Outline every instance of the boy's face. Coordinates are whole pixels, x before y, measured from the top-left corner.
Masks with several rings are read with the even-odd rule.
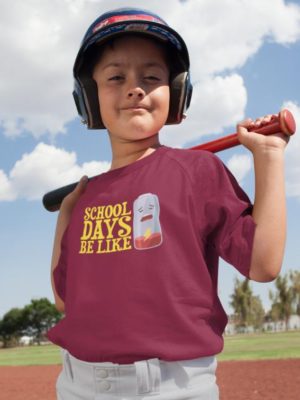
[[[99,101],[102,120],[111,135],[117,140],[123,142],[133,141],[147,138],[158,133],[167,120],[169,109],[169,70],[163,49],[156,45],[154,41],[146,38],[127,36],[114,40],[113,46],[107,46],[94,70],[93,77],[97,84]]]

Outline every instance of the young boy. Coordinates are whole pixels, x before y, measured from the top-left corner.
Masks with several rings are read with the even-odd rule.
[[[131,399],[135,398],[215,400],[219,398],[215,376],[217,355],[223,348],[223,333],[227,319],[217,294],[218,258],[222,257],[250,279],[261,282],[268,282],[276,278],[280,270],[284,251],[285,238],[284,149],[288,139],[280,133],[267,137],[247,130],[270,120],[270,115],[255,121],[247,120],[238,126],[239,141],[253,153],[255,170],[255,200],[253,206],[232,175],[218,158],[209,152],[170,148],[159,143],[159,131],[166,124],[180,123],[189,104],[192,90],[189,78],[189,59],[187,49],[181,37],[156,15],[141,9],[118,9],[100,16],[87,31],[74,65],[75,88],[74,97],[79,111],[89,128],[107,128],[112,150],[111,170],[90,180],[83,178],[74,191],[64,199],[59,213],[53,251],[51,275],[56,307],[66,315],[48,334],[49,339],[62,348],[63,368],[57,382],[58,399]]]

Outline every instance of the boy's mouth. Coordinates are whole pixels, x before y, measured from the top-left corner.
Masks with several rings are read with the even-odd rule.
[[[134,111],[139,110],[148,110],[144,107],[139,107],[141,106],[134,107],[134,106],[132,107],[128,107],[122,110]]]
[[[135,104],[137,105],[132,104],[134,105],[132,105],[127,107],[121,108],[124,110],[149,110],[149,107],[142,105]]]

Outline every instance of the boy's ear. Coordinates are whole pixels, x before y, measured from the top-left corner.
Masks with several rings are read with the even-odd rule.
[[[179,124],[185,116],[185,113],[188,108],[190,104],[192,93],[192,85],[190,81],[190,77],[188,72],[182,72],[175,75],[171,78],[170,85],[170,102],[168,120],[167,118],[166,124]]]

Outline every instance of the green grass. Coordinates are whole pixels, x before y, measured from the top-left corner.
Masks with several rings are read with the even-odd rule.
[[[44,365],[59,364],[61,363],[61,359],[59,347],[52,345],[42,345],[40,346],[25,346],[6,349],[0,349],[0,366],[7,366],[30,365]]]
[[[300,358],[300,331],[293,331],[289,332],[256,334],[227,336],[225,338],[224,350],[218,357],[218,361],[233,360],[250,360],[271,359]]]
[[[226,336],[224,350],[218,357],[218,361],[233,360],[250,360],[273,359],[300,358],[300,331],[291,331],[293,332],[254,334],[244,335]],[[0,349],[0,366],[35,365],[43,365],[60,364],[61,360],[59,348],[53,345],[44,345],[42,346],[27,346],[9,349]]]

